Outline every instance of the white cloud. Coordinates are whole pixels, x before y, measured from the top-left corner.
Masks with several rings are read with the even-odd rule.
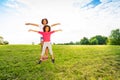
[[[111,2],[113,0],[100,0],[100,2],[104,3]]]
[[[93,0],[77,0],[72,4],[76,7],[80,7],[80,8],[85,6],[87,4],[91,2]]]
[[[16,0],[16,2],[14,3],[8,3],[7,5],[13,9],[13,7],[15,11],[10,12],[4,16],[2,14],[2,19],[0,19],[3,23],[0,24],[0,26],[5,26],[5,28],[2,27],[0,30],[4,38],[12,43],[30,43],[34,42],[38,43],[39,41],[39,34],[27,32],[28,28],[34,28],[30,26],[25,26],[24,23],[27,22],[40,23],[42,18],[48,18],[49,22],[49,24],[53,24],[54,23],[59,22],[62,24],[51,29],[63,29],[63,32],[59,32],[52,35],[52,42],[63,42],[78,41],[83,37],[87,37],[89,38],[96,35],[102,35],[109,36],[111,30],[113,29],[120,28],[120,22],[119,24],[120,18],[120,10],[119,5],[120,7],[120,1],[116,1],[108,3],[105,3],[105,0],[102,0],[103,3],[99,5],[94,8],[87,9],[83,8],[80,8],[87,4],[91,2],[93,0],[76,0],[78,1],[70,0],[64,0],[66,1],[60,0],[42,0],[44,1],[39,0],[33,1],[35,0]],[[80,6],[75,6],[76,4]],[[25,6],[20,6],[23,5]],[[5,21],[6,23],[3,22]]]
[[[81,24],[85,24],[82,26],[84,26],[84,30],[85,28],[87,32],[83,34],[86,34],[84,35],[89,37],[92,36],[97,35],[97,34],[109,36],[110,35],[110,31],[113,29],[120,28],[120,22],[119,24],[120,18],[120,10],[119,5],[120,7],[120,1],[117,2],[113,1],[115,2],[106,3],[102,3],[94,8],[87,9],[85,8],[80,8],[79,6],[80,13],[79,11],[79,15],[81,15],[82,19],[80,19],[84,22]]]

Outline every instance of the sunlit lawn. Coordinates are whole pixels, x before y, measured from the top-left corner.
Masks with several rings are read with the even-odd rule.
[[[55,62],[54,64],[52,63],[50,58],[46,61],[42,62],[41,64],[37,64],[38,58],[39,60],[40,50],[41,52],[40,47],[39,45],[1,45],[0,48],[0,80],[27,80],[25,79],[30,80],[120,80],[120,46],[109,46],[111,45],[103,46],[92,46],[66,45],[53,45],[53,51],[55,55]]]

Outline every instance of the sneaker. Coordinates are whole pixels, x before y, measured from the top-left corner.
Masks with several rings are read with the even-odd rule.
[[[54,61],[56,60],[52,59],[52,63],[56,62]]]
[[[38,63],[39,64],[43,61],[39,60]]]

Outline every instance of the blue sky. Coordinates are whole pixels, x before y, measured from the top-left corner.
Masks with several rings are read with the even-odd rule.
[[[94,0],[90,1],[88,4],[84,4],[86,5],[81,8],[92,6],[90,7],[93,8],[99,5],[100,4],[101,4],[100,0]]]
[[[5,5],[4,5],[6,2],[6,0],[0,0],[0,13],[3,13],[5,8]]]
[[[48,18],[49,22],[49,26],[50,25],[54,23],[60,22],[62,24],[52,28],[52,30],[59,29],[63,29],[63,32],[59,32],[52,35],[52,39],[51,37],[52,42],[58,43],[74,41],[79,41],[81,38],[86,37],[90,38],[91,37],[97,35],[109,36],[112,29],[120,28],[120,0],[0,0],[0,36],[4,36],[4,40],[8,40],[11,44],[23,44],[28,43],[26,44],[31,44],[32,42],[39,43],[39,37],[40,35],[36,33],[28,32],[28,29],[32,28],[33,29],[39,30],[39,28],[31,27],[33,26],[29,26],[23,25],[27,22],[30,22],[40,24],[42,18]]]

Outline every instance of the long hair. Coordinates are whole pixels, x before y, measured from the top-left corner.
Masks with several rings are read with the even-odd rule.
[[[48,23],[48,22],[47,18],[44,18],[44,20],[43,18],[41,22],[43,25],[43,21],[45,20],[47,25]]]
[[[45,25],[43,28],[44,33],[47,26],[49,29],[48,33],[49,32],[51,31],[51,27],[49,25]]]

